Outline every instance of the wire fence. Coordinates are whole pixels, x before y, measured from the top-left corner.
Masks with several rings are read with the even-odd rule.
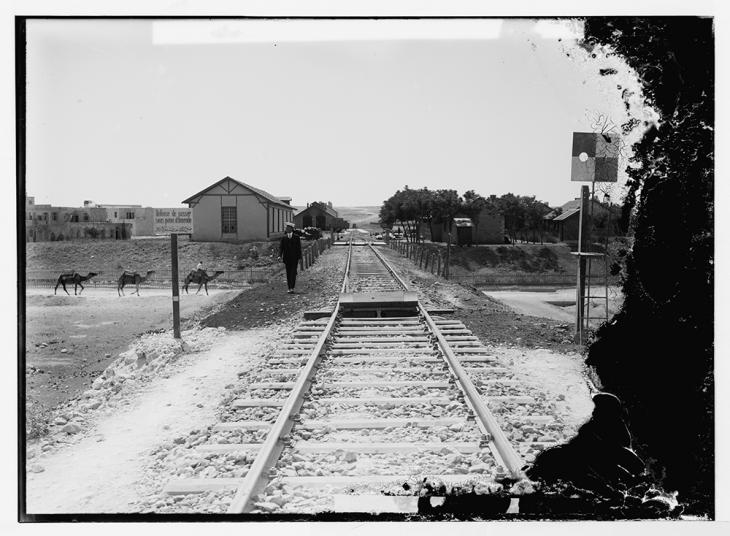
[[[284,266],[281,262],[267,266],[222,271],[216,275],[214,271],[208,270],[207,274],[214,279],[208,281],[208,288],[231,289],[244,289],[258,283],[264,283],[281,276],[284,271]],[[123,271],[118,269],[106,267],[98,267],[79,274],[83,276],[93,272],[97,274],[88,281],[83,282],[84,287],[93,288],[116,288]],[[26,270],[26,277],[25,282],[26,288],[55,288],[61,275],[58,271],[48,270]],[[329,248],[333,242],[328,237],[314,241],[305,243],[302,249],[302,259],[300,263],[300,269],[305,270],[311,267],[322,252]],[[172,269],[160,269],[147,272],[137,272],[146,279],[139,285],[142,287],[160,289],[172,288]],[[178,271],[179,288],[183,288],[188,275],[194,273],[188,269]],[[197,289],[197,284],[191,282],[189,287]],[[73,282],[69,285],[73,287]]]
[[[418,267],[435,275],[449,279],[459,283],[482,287],[519,286],[557,286],[574,287],[577,283],[577,273],[515,273],[493,274],[454,274],[449,271],[443,249],[424,244],[393,240],[389,242],[389,247],[413,261]],[[595,265],[590,274],[590,286],[618,285],[620,281],[619,276],[605,276],[605,269]]]
[[[505,286],[540,286],[575,287],[577,282],[577,275],[568,273],[564,274],[523,274],[516,273],[512,274],[481,274],[450,275],[448,278],[456,282],[469,284],[480,287],[485,286],[492,286],[496,287]],[[606,280],[603,274],[592,274],[591,281],[591,286],[604,286]],[[619,282],[619,277],[608,276],[608,286],[617,285]]]

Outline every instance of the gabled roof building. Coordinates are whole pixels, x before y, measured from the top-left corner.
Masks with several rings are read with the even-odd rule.
[[[227,176],[183,201],[193,210],[193,226],[192,239],[199,241],[255,241],[279,238],[284,234],[285,223],[293,221],[293,207],[287,202],[265,191]]]

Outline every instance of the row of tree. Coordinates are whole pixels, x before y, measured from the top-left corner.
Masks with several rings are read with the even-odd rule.
[[[493,195],[486,198],[470,189],[460,196],[456,190],[449,189],[429,190],[428,188],[414,189],[405,186],[403,190],[399,190],[392,196],[383,202],[379,213],[381,226],[390,230],[398,224],[405,230],[406,240],[418,239],[422,226],[427,225],[433,235],[433,225],[445,225],[451,233],[454,217],[470,217],[476,226],[479,222],[479,216],[485,208],[502,214],[505,219],[505,232],[512,241],[519,236],[537,235],[542,228],[543,217],[552,210],[547,203],[538,200],[533,196],[521,196],[510,193],[498,197]]]

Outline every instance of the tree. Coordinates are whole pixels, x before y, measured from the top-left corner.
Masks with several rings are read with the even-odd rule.
[[[435,192],[433,198],[433,220],[435,223],[446,224],[448,232],[452,233],[453,219],[461,212],[463,205],[462,199],[455,190],[447,189],[440,189]]]
[[[537,200],[535,196],[519,196],[509,193],[498,198],[494,196],[490,197],[490,201],[497,205],[504,216],[505,220],[505,229],[509,237],[513,241],[519,237],[523,240],[528,240],[537,241],[540,232],[542,228],[544,216],[552,210],[547,203]]]
[[[624,221],[634,212],[634,245],[626,261],[626,275],[623,283],[624,303],[618,314],[597,332],[595,341],[589,348],[587,363],[594,367],[604,388],[623,399],[639,453],[649,460],[652,473],[667,488],[676,489],[691,506],[692,511],[714,516],[714,381],[713,377],[714,199],[714,53],[713,20],[709,18],[678,17],[641,19],[600,17],[586,20],[584,46],[589,51],[602,46],[624,58],[642,82],[646,102],[661,114],[661,125],[651,125],[630,120],[625,126],[629,131],[638,125],[645,130],[643,138],[632,147],[635,166],[627,168],[629,190],[624,202]]]

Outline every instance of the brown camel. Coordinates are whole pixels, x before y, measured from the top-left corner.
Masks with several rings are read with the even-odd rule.
[[[81,287],[81,289],[78,293],[79,296],[84,288],[81,282],[90,280],[93,277],[99,275],[98,273],[90,272],[85,277],[76,272],[69,273],[64,273],[59,276],[57,283],[54,289],[54,296],[59,285],[61,285],[64,291],[69,295],[65,285],[68,283],[74,283],[74,294],[77,295],[77,287]]]
[[[204,285],[205,289],[206,295],[208,295],[207,287],[207,283],[213,280],[225,272],[223,271],[215,271],[212,276],[207,274],[207,272],[195,270],[191,272],[186,276],[185,281],[183,287],[187,295],[188,292],[188,287],[191,282],[193,283],[200,284],[196,293],[197,295]]]
[[[135,284],[136,288],[136,293],[139,297],[139,287],[140,283],[146,282],[151,276],[155,274],[155,270],[149,270],[144,277],[136,272],[124,271],[120,277],[118,281],[118,295],[124,296],[124,292],[123,289],[126,284]],[[134,294],[135,292],[131,293]]]

